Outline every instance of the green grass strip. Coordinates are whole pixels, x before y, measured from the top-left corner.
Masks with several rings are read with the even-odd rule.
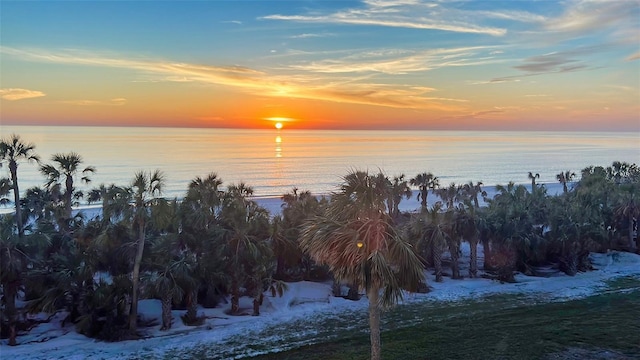
[[[483,300],[448,304],[429,303],[407,304],[383,315],[388,321],[383,325],[382,342],[382,354],[385,359],[546,359],[565,358],[553,356],[571,349],[579,350],[582,357],[609,352],[611,359],[640,359],[640,278],[626,277],[609,282],[609,287],[600,294],[582,299],[551,303],[535,303],[534,299],[516,295],[498,295]],[[336,329],[340,336],[335,339],[301,347],[283,352],[258,356],[253,359],[298,359],[302,360],[327,359],[369,359],[369,338],[366,332],[351,332],[349,336]]]

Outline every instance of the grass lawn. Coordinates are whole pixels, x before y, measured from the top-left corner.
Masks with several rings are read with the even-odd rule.
[[[384,359],[615,359],[640,359],[640,277],[624,277],[610,282],[607,289],[596,295],[583,299],[552,303],[542,303],[533,298],[517,295],[501,295],[485,298],[481,301],[470,301],[450,303],[431,303],[407,304],[383,314],[382,353]],[[324,359],[368,359],[370,351],[368,333],[364,331],[342,332],[338,330],[339,334],[336,338],[321,340],[317,343],[300,347],[283,352],[258,356],[253,359],[298,359],[303,360]]]

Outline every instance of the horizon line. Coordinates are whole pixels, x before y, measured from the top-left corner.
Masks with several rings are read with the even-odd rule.
[[[213,129],[236,130],[248,130],[271,131],[283,132],[296,131],[470,131],[485,132],[489,131],[510,132],[582,132],[591,133],[595,132],[606,133],[622,133],[635,132],[640,133],[640,127],[636,129],[599,129],[591,128],[569,129],[565,128],[551,129],[545,129],[525,128],[521,129],[507,128],[444,128],[436,127],[432,128],[422,127],[408,127],[404,128],[392,127],[332,127],[320,128],[312,127],[308,128],[304,127],[289,127],[281,129],[276,129],[272,127],[244,127],[222,126],[172,125],[134,124],[130,125],[88,124],[40,124],[30,123],[26,124],[4,123],[0,123],[0,127],[78,127],[97,128],[101,127],[108,128],[151,128],[184,129]]]

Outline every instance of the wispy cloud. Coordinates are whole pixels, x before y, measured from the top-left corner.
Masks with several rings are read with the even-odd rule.
[[[469,47],[445,49],[437,49],[422,51],[414,51],[398,49],[356,53],[340,59],[333,59],[316,61],[300,65],[292,65],[291,68],[299,70],[324,73],[347,73],[374,72],[390,74],[404,74],[414,72],[426,71],[444,67],[467,66],[481,65],[506,61],[482,53],[483,51],[492,47],[479,46],[481,47]]]
[[[128,101],[124,98],[115,98],[108,100],[73,100],[59,101],[59,103],[81,106],[122,106]]]
[[[640,52],[638,52],[636,53],[631,55],[626,58],[625,60],[628,61],[640,60]]]
[[[505,83],[512,82],[520,82],[521,80],[517,78],[513,77],[514,78],[510,78],[504,77],[506,78],[497,78],[489,80],[477,81],[468,82],[472,85],[488,85]]]
[[[14,101],[27,99],[41,97],[46,96],[46,94],[40,91],[31,90],[18,88],[5,88],[0,90],[0,98],[5,100]]]
[[[586,67],[586,65],[578,63],[580,60],[569,58],[567,54],[559,53],[551,53],[532,57],[531,57],[524,60],[524,64],[515,66],[516,69],[531,73],[565,72],[578,70]]]
[[[167,81],[189,81],[237,87],[254,94],[273,97],[289,97],[403,108],[424,109],[432,109],[444,111],[451,111],[458,108],[451,104],[451,100],[425,96],[428,88],[397,84],[391,85],[351,79],[329,79],[317,76],[293,75],[279,75],[240,66],[218,66],[184,63],[177,63],[163,60],[135,59],[112,55],[108,56],[74,50],[54,51],[0,47],[1,53],[18,57],[29,61],[109,67],[133,70],[144,76],[159,75],[159,79]],[[92,105],[84,101],[76,105]]]
[[[482,119],[486,119],[490,118],[490,115],[502,114],[507,112],[506,109],[498,108],[500,107],[495,107],[495,108],[488,110],[477,111],[473,112],[469,112],[457,115],[447,116],[440,119],[443,120],[467,120]]]
[[[582,58],[589,55],[605,51],[612,48],[613,44],[603,44],[599,45],[584,46],[562,51],[558,51],[529,57],[522,60],[522,64],[512,67],[525,73],[524,74],[507,76],[491,79],[488,83],[497,83],[509,81],[513,81],[518,78],[550,74],[566,73],[579,71],[590,70],[596,68],[587,63]]]
[[[166,81],[199,81],[230,85],[236,85],[240,82],[251,86],[251,80],[265,75],[260,71],[240,66],[216,66],[174,62],[159,60],[122,58],[112,55],[75,50],[50,51],[35,49],[21,49],[1,46],[0,53],[16,56],[27,60],[53,63],[111,67],[136,70],[146,73],[163,74]]]
[[[548,19],[545,24],[545,28],[551,31],[582,34],[599,31],[606,28],[619,27],[626,22],[634,23],[638,26],[639,7],[637,1],[584,0],[568,1],[565,12],[561,15],[557,17]]]
[[[326,14],[306,14],[302,15],[296,14],[292,15],[276,14],[265,16],[260,19],[312,23],[324,23],[362,25],[429,30],[436,30],[452,32],[484,34],[495,36],[501,36],[506,34],[506,29],[481,25],[469,22],[469,13],[454,9],[450,9],[438,4],[407,0],[399,0],[383,1],[370,0],[364,2],[364,6],[361,6]],[[527,18],[524,14],[511,14],[505,13],[500,16],[515,20]],[[483,16],[498,16],[498,13],[487,13]]]
[[[535,14],[529,12],[521,11],[476,11],[472,13],[477,16],[496,19],[507,20],[529,23],[541,23],[547,21],[547,18],[541,15]]]
[[[329,33],[304,33],[302,34],[294,35],[289,38],[296,39],[302,39],[315,38],[319,38],[330,37],[335,36],[335,34]]]

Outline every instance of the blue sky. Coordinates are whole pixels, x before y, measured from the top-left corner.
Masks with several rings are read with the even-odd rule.
[[[361,1],[10,1],[1,2],[0,87],[2,122],[18,124],[133,125],[232,127],[262,127],[275,117],[291,119],[290,128],[392,128],[640,130],[640,1],[459,1],[369,0]]]

